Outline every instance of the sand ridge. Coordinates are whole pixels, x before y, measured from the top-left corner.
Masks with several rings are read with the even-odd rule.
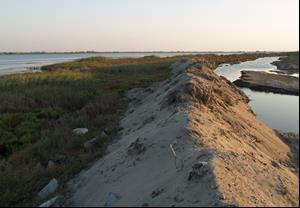
[[[83,171],[69,183],[73,192],[70,200],[70,205],[75,206],[224,206],[228,205],[243,206],[298,206],[298,177],[290,169],[288,165],[290,151],[288,146],[281,141],[272,129],[257,119],[248,104],[249,101],[245,94],[224,78],[218,76],[202,61],[195,58],[174,63],[171,77],[167,80],[153,85],[145,89],[135,89],[128,92],[127,96],[130,101],[130,105],[121,123],[122,129],[120,139],[109,147],[107,155],[97,161],[90,169]]]

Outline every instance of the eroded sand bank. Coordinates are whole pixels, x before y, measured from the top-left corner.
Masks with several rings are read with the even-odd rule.
[[[297,77],[289,76],[285,75],[271,74],[266,72],[256,71],[242,71],[242,75],[240,79],[234,81],[234,84],[240,87],[245,87],[258,91],[272,92],[277,93],[286,94],[299,95],[299,78]]]

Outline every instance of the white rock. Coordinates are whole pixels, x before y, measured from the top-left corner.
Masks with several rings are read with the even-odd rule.
[[[61,196],[57,196],[55,197],[54,197],[40,205],[39,207],[52,207],[59,206],[63,205],[64,198]]]
[[[109,192],[107,196],[106,201],[104,205],[104,207],[110,207],[117,201],[122,197],[118,194],[113,192]]]
[[[89,130],[86,128],[75,128],[77,129],[73,129],[73,132],[78,135],[83,135],[87,133],[88,133]]]
[[[48,197],[50,194],[55,192],[58,187],[58,182],[54,177],[38,194],[39,197],[43,199]]]

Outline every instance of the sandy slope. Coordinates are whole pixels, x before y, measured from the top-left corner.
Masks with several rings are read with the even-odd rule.
[[[298,177],[288,167],[290,149],[276,135],[272,129],[257,119],[247,104],[248,98],[225,79],[218,77],[208,68],[202,65],[201,61],[193,59],[175,63],[173,67],[173,74],[170,79],[147,88],[132,90],[128,94],[131,104],[121,124],[123,128],[121,138],[114,144],[110,146],[108,154],[97,162],[88,170],[84,171],[77,177],[70,182],[73,192],[70,203],[74,206],[200,206],[235,205],[239,206],[278,205],[298,205]]]

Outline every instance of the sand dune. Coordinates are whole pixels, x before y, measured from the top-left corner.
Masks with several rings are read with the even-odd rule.
[[[298,177],[290,167],[290,148],[280,140],[272,129],[257,119],[248,104],[248,98],[239,90],[227,80],[218,76],[202,62],[196,59],[192,59],[174,63],[171,78],[165,81],[157,83],[146,89],[135,89],[130,91],[127,96],[131,102],[126,114],[121,122],[122,129],[120,139],[109,147],[107,155],[100,159],[89,169],[82,172],[70,182],[72,193],[68,203],[73,206],[220,206],[224,205],[247,206],[298,206]]]

